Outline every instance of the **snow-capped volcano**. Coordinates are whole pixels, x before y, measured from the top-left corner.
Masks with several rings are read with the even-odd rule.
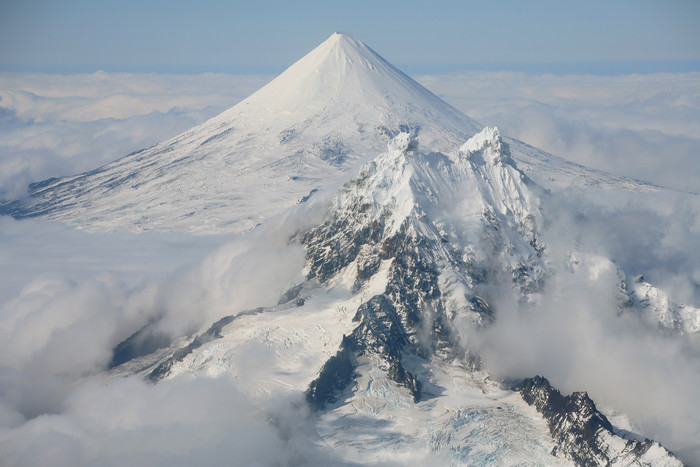
[[[32,186],[30,201],[4,207],[5,213],[60,219],[84,229],[105,230],[182,230],[206,233],[246,231],[263,219],[293,204],[312,190],[325,187],[347,174],[357,160],[382,151],[388,139],[402,131],[415,132],[420,142],[444,151],[481,129],[478,125],[391,65],[364,44],[346,35],[335,34],[259,91],[220,115],[170,140],[118,160],[94,171],[73,177],[49,180]]]
[[[260,227],[211,255],[193,270],[138,291],[121,306],[129,312],[112,334],[99,370],[110,384],[123,375],[161,387],[213,376],[233,381],[237,393],[288,439],[295,435],[278,420],[276,400],[289,400],[308,409],[309,442],[331,453],[338,464],[515,465],[681,465],[660,443],[645,439],[638,426],[619,412],[612,422],[578,386],[569,397],[552,387],[567,380],[525,369],[497,373],[489,359],[490,345],[501,345],[508,360],[530,363],[515,353],[537,356],[537,343],[520,337],[521,327],[534,321],[532,340],[543,340],[573,327],[562,353],[554,358],[561,368],[578,364],[573,347],[588,355],[601,355],[589,335],[614,322],[622,340],[627,324],[645,334],[650,327],[680,338],[698,331],[699,310],[675,302],[641,278],[632,285],[628,272],[597,250],[589,252],[567,223],[553,246],[545,232],[565,210],[547,211],[557,200],[552,188],[561,182],[627,191],[656,189],[645,184],[600,173],[567,162],[502,135],[497,128],[483,128],[407,77],[362,43],[345,35],[335,34],[268,85],[224,113],[168,141],[83,175],[34,184],[30,199],[3,205],[4,212],[63,220],[85,229],[180,230],[195,232],[241,232],[261,223]],[[589,303],[578,297],[594,294],[600,315],[566,313]],[[601,380],[615,376],[615,365],[600,360]],[[624,341],[615,352],[641,352],[639,344]],[[515,327],[484,345],[506,323]],[[553,308],[559,319],[539,328]],[[683,428],[683,436],[699,428],[692,419]],[[675,359],[692,350],[679,345]],[[328,197],[308,196],[328,188]]]
[[[401,132],[411,132],[421,146],[444,152],[452,150],[483,127],[442,100],[401,72],[361,42],[345,34],[334,34],[324,42],[260,90],[225,112],[163,143],[129,155],[88,173],[32,184],[27,199],[0,204],[0,213],[21,217],[39,216],[59,220],[85,230],[184,231],[203,233],[238,233],[249,230],[263,220],[289,207],[310,193],[329,187],[351,175],[359,162],[382,152],[390,138]],[[510,141],[513,156],[529,174],[551,182],[562,179],[583,183],[626,185],[649,190],[645,185],[588,170],[516,141]]]

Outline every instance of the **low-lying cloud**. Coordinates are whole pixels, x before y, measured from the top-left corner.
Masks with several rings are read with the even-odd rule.
[[[152,146],[193,126],[237,103],[269,80],[268,76],[242,76],[215,74],[196,75],[112,74],[101,72],[77,75],[58,75],[0,72],[0,200],[23,197],[29,183],[52,177],[71,175],[91,170],[134,151]]]
[[[200,378],[190,381],[162,382],[154,386],[136,377],[108,380],[95,378],[79,384],[63,402],[61,413],[41,415],[13,428],[0,429],[0,449],[3,453],[3,465],[49,467],[53,465],[158,466],[225,465],[245,466],[260,465],[340,465],[312,444],[314,436],[307,426],[308,410],[301,397],[296,400],[287,396],[271,397],[275,405],[266,407],[255,405],[237,387],[234,381],[228,378]],[[281,422],[270,423],[273,416]]]
[[[0,219],[0,237],[17,243],[1,243],[0,254],[8,267],[0,271],[0,281],[22,287],[4,290],[0,310],[0,450],[3,454],[3,465],[183,465],[223,463],[230,465],[266,465],[294,463],[302,466],[333,463],[315,446],[302,393],[271,394],[256,403],[245,394],[245,381],[235,381],[228,376],[147,384],[141,377],[111,378],[104,376],[114,346],[147,323],[155,323],[156,331],[172,338],[201,331],[223,316],[254,307],[276,304],[281,294],[302,277],[304,251],[283,241],[290,233],[277,223],[269,234],[263,229],[241,238],[203,237],[167,234],[84,233],[48,221],[30,220],[18,221],[4,217]],[[134,254],[120,255],[127,246]],[[63,272],[56,266],[65,263]]]
[[[510,72],[467,72],[417,77],[420,82],[468,115],[484,124],[500,126],[503,133],[570,160],[598,169],[678,189],[696,192],[700,178],[700,104],[699,91],[700,72],[611,76],[530,74]]]
[[[688,462],[700,460],[700,410],[696,402],[700,379],[700,340],[695,336],[684,336],[640,319],[633,308],[625,308],[626,293],[621,281],[632,285],[638,275],[663,290],[670,291],[673,299],[700,308],[700,205],[694,196],[678,193],[637,194],[606,192],[600,197],[581,198],[581,193],[563,193],[555,194],[542,205],[549,223],[542,233],[553,274],[547,281],[543,291],[532,304],[519,302],[508,288],[494,290],[496,317],[494,325],[470,336],[490,371],[501,378],[520,378],[543,374],[561,392],[587,391],[596,403],[606,409],[614,408],[629,416],[633,427],[646,437],[658,440]]]

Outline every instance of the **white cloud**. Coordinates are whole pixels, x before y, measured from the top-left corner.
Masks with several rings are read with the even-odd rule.
[[[38,416],[17,427],[0,431],[0,449],[3,453],[3,466],[41,466],[60,465],[155,466],[224,465],[242,466],[267,465],[339,465],[313,444],[314,435],[306,425],[307,411],[305,404],[282,397],[271,398],[268,408],[256,405],[236,388],[235,381],[225,378],[200,378],[191,381],[163,382],[151,385],[136,377],[109,380],[93,379],[80,384],[64,401],[61,414]],[[272,425],[268,420],[273,416],[289,425],[283,427]]]
[[[181,132],[237,103],[269,80],[267,76],[241,76],[214,74],[196,75],[110,74],[102,72],[79,75],[56,75],[0,72],[0,199],[21,197],[29,183],[52,177],[76,174],[93,169],[136,150],[151,146]]]
[[[159,319],[158,329],[173,337],[195,332],[224,316],[255,307],[274,305],[285,290],[300,280],[304,261],[304,250],[299,246],[290,246],[279,240],[277,228],[269,236],[262,230],[219,246],[224,239],[170,234],[94,234],[75,231],[47,221],[18,221],[0,217],[0,237],[9,241],[0,248],[0,253],[9,266],[0,273],[0,282],[13,285],[6,290],[0,306],[0,366],[21,371],[30,368],[33,375],[74,377],[98,371],[108,364],[114,346],[151,320]]]
[[[420,82],[470,116],[485,124],[499,126],[503,133],[573,161],[595,168],[683,190],[698,191],[700,176],[700,96],[699,91],[700,73],[671,73],[613,76],[568,75],[562,76],[505,72],[471,72],[417,77]]]
[[[695,338],[676,335],[644,323],[629,309],[620,313],[622,294],[618,288],[621,278],[631,283],[638,274],[663,289],[672,291],[674,299],[699,307],[700,300],[700,203],[691,196],[679,193],[653,194],[612,193],[608,191],[596,197],[581,197],[580,193],[557,193],[542,204],[548,223],[541,235],[555,275],[548,279],[544,291],[533,303],[519,303],[508,287],[493,291],[496,318],[494,325],[471,335],[472,342],[482,354],[489,369],[500,377],[517,378],[544,375],[561,392],[586,391],[599,406],[623,411],[643,436],[658,440],[688,461],[700,459],[700,447],[697,442],[700,431],[700,410],[696,402],[700,379],[700,342]],[[575,263],[570,261],[572,251]]]
[[[148,384],[140,377],[105,379],[102,372],[109,362],[115,345],[145,324],[158,318],[158,330],[174,336],[198,332],[219,318],[252,307],[275,304],[283,291],[300,279],[305,254],[300,247],[287,247],[284,227],[275,223],[269,233],[263,229],[221,245],[225,239],[174,234],[84,233],[47,221],[0,218],[0,256],[7,267],[0,270],[0,283],[11,285],[3,289],[0,304],[0,448],[4,465],[126,465],[183,465],[223,463],[237,465],[260,465],[283,464],[292,459],[301,466],[333,463],[317,447],[308,426],[303,394],[271,394],[263,400],[250,400],[236,382],[225,377]]]

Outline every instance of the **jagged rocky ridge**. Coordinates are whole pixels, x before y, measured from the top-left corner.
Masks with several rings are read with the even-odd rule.
[[[549,272],[543,257],[545,247],[539,241],[537,227],[541,219],[537,195],[544,192],[516,168],[497,129],[488,128],[471,139],[454,154],[421,154],[408,134],[399,135],[391,144],[388,153],[363,169],[358,178],[343,188],[325,223],[299,237],[307,249],[308,277],[326,283],[347,269],[354,269],[356,289],[378,272],[383,262],[389,263],[385,291],[361,304],[353,320],[359,323],[350,335],[344,337],[339,351],[326,362],[306,392],[308,403],[317,410],[338,402],[353,383],[359,362],[369,359],[377,362],[391,380],[408,390],[416,403],[426,396],[416,362],[460,360],[473,369],[479,368],[478,356],[471,354],[461,334],[465,316],[471,316],[470,326],[486,326],[495,318],[483,285],[506,278],[522,300],[539,291]],[[543,414],[562,455],[580,465],[655,465],[660,451],[666,465],[679,465],[675,458],[654,441],[623,440],[612,433],[612,426],[582,392],[565,399],[541,377],[524,384],[521,394]],[[467,203],[475,203],[469,215],[461,217],[450,211]],[[468,183],[477,187],[478,196],[469,196]],[[486,258],[474,255],[474,251],[488,252]],[[450,194],[440,190],[445,187],[457,188]],[[454,240],[464,232],[472,238]],[[479,245],[475,250],[461,245]],[[547,391],[535,391],[542,385]]]
[[[558,443],[555,454],[562,454],[571,459],[578,465],[615,465],[638,466],[649,465],[682,466],[681,462],[657,442],[647,439],[642,441],[621,438],[613,432],[613,426],[605,416],[598,411],[593,401],[583,392],[576,392],[569,396],[563,396],[559,391],[552,387],[546,378],[538,376],[525,380],[514,389],[519,390],[524,400],[529,404],[535,406],[547,421],[551,435]]]
[[[307,394],[309,402],[316,408],[335,400],[335,394],[350,382],[351,368],[369,354],[379,358],[391,379],[408,389],[416,401],[422,398],[420,378],[404,366],[403,356],[409,354],[428,361],[432,358],[462,358],[468,354],[456,335],[457,321],[467,317],[478,326],[494,318],[487,301],[480,296],[480,284],[505,275],[526,296],[538,288],[546,269],[541,259],[542,246],[538,244],[535,217],[539,216],[536,199],[525,186],[530,182],[515,166],[497,129],[487,128],[466,143],[454,154],[421,154],[410,134],[403,133],[392,141],[388,152],[363,168],[358,177],[343,188],[325,222],[299,238],[307,248],[308,278],[327,282],[347,268],[353,269],[356,278],[354,288],[359,289],[367,279],[377,273],[382,263],[388,264],[386,287],[383,293],[372,297],[359,307],[355,319],[359,324],[352,334],[344,339],[340,350],[323,368],[318,379],[312,383]],[[473,203],[467,208],[470,215],[455,222],[451,219],[464,203]],[[477,187],[478,195],[466,190],[465,186]],[[461,245],[484,245],[476,251]],[[478,251],[489,251],[489,258],[479,256]],[[466,242],[456,237],[471,236]]]
[[[423,153],[412,136],[404,132],[391,141],[388,151],[363,167],[357,177],[345,185],[334,199],[322,223],[292,238],[306,247],[307,266],[306,281],[284,292],[277,307],[257,309],[224,318],[186,344],[151,366],[144,375],[153,382],[169,377],[173,368],[198,349],[224,335],[234,319],[248,314],[274,311],[306,304],[302,291],[320,287],[329,288],[350,278],[350,289],[360,297],[369,282],[382,284],[381,291],[365,297],[354,312],[353,327],[307,387],[306,398],[310,406],[320,412],[341,405],[355,390],[361,367],[377,367],[416,403],[439,396],[429,374],[431,365],[454,364],[474,372],[480,369],[479,357],[470,350],[467,330],[487,326],[498,316],[492,305],[495,284],[503,284],[524,302],[538,294],[550,273],[545,246],[538,231],[544,221],[539,201],[547,192],[522,173],[510,157],[509,149],[496,128],[486,128],[452,153]],[[573,449],[577,439],[589,439],[590,425],[568,423],[551,432],[560,454],[584,466],[588,459],[603,460],[594,448]],[[587,421],[590,405],[573,403],[553,406],[544,416]],[[605,437],[607,459],[630,460],[635,455],[644,456],[647,450],[627,447],[627,440],[612,442]]]

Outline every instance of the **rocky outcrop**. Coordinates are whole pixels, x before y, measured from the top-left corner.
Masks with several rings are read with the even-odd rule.
[[[455,155],[421,154],[410,135],[402,132],[389,145],[389,151],[364,167],[356,178],[341,189],[323,223],[295,238],[306,247],[308,278],[324,284],[339,276],[354,277],[353,291],[360,291],[378,272],[384,263],[386,284],[382,293],[360,304],[355,317],[359,325],[345,338],[339,351],[324,366],[307,391],[307,401],[317,409],[327,402],[335,402],[351,383],[358,360],[372,357],[392,381],[409,390],[415,402],[422,398],[420,375],[406,368],[404,361],[408,357],[424,361],[453,359],[470,355],[455,336],[455,318],[479,325],[490,323],[494,318],[488,299],[479,294],[477,288],[488,281],[511,276],[517,293],[530,293],[538,289],[542,275],[533,264],[540,264],[541,247],[535,240],[534,216],[528,214],[527,189],[508,155],[508,148],[495,129],[487,129],[476,137],[478,141]],[[473,243],[486,242],[493,260],[487,269],[482,263],[486,260],[471,256],[461,243],[465,222],[471,222],[467,230],[474,232]],[[495,204],[490,217],[477,214],[458,226],[453,222],[463,214],[450,211],[462,203],[473,203],[480,213],[483,198]],[[504,215],[512,211],[531,223],[524,228],[520,220],[512,224]],[[484,170],[496,172],[499,183],[485,183]],[[476,190],[489,196],[461,199]]]
[[[157,321],[152,321],[145,325],[114,347],[108,368],[113,369],[133,359],[147,355],[169,346],[171,342],[170,337],[164,333],[158,331],[156,327]]]
[[[580,466],[611,466],[615,465],[636,466],[680,466],[683,464],[658,443],[647,439],[643,441],[622,438],[614,433],[612,424],[596,407],[594,403],[585,392],[575,392],[569,396],[564,396],[543,377],[538,376],[525,380],[516,387],[526,402],[536,408],[546,420],[551,434],[557,445],[553,454],[566,456]]]
[[[188,345],[177,350],[167,359],[161,363],[153,370],[149,373],[148,378],[151,382],[155,383],[167,376],[174,363],[183,361],[185,357],[192,353],[196,349],[208,342],[222,337],[221,332],[222,328],[233,321],[236,317],[232,316],[227,316],[217,321],[205,332],[196,336]]]

